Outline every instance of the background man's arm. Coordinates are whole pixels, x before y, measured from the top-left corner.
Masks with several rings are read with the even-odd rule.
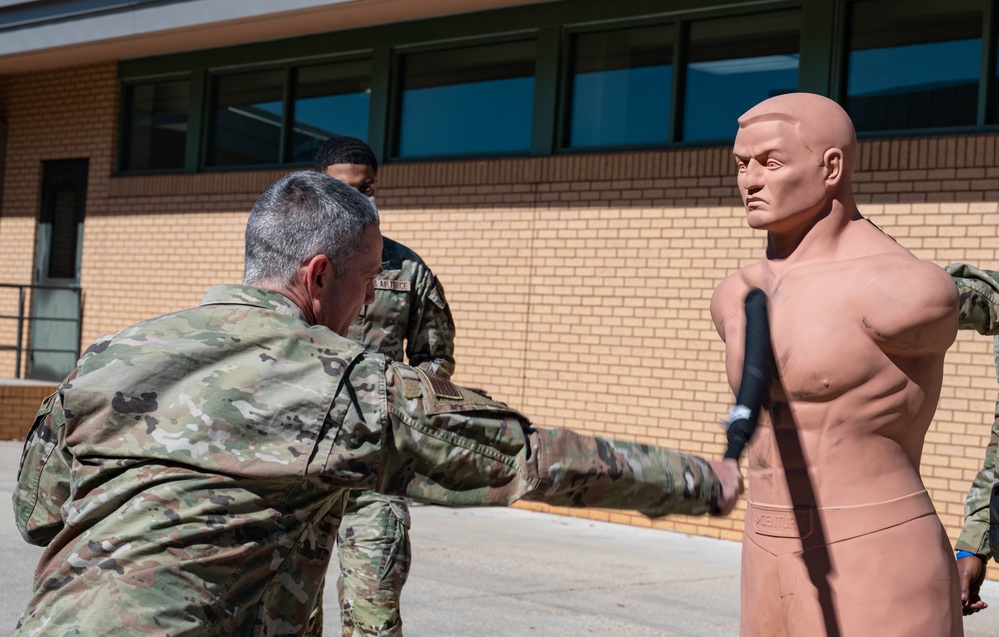
[[[957,284],[959,295],[959,329],[974,329],[984,335],[999,335],[999,273],[980,269],[967,264],[957,263],[944,267]]]
[[[409,324],[407,328],[407,360],[410,365],[421,368],[430,373],[449,378],[453,375],[455,368],[454,350],[455,326],[442,286],[432,272],[426,269],[419,281],[415,296],[418,300],[411,309]]]
[[[995,418],[983,465],[975,477],[965,502],[965,526],[955,546],[963,557],[957,560],[961,583],[963,614],[970,614],[986,608],[987,604],[980,599],[980,587],[985,577],[985,566],[992,553],[989,543],[990,494],[996,479],[996,458],[999,447],[999,402],[996,403]],[[973,329],[984,335],[999,335],[999,275],[995,272],[982,270],[966,264],[950,264],[945,268],[957,284],[960,302],[959,329]],[[997,358],[997,374],[999,374],[999,358]]]

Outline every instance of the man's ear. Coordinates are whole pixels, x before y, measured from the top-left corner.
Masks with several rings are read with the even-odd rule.
[[[333,279],[333,270],[332,265],[329,260],[325,255],[319,254],[314,256],[306,262],[302,269],[305,279],[304,283],[309,293],[310,298],[317,298],[324,286],[330,285]]]
[[[826,169],[825,184],[830,189],[838,185],[842,179],[844,162],[843,151],[838,148],[830,148],[825,153],[823,157],[824,162],[823,165]]]

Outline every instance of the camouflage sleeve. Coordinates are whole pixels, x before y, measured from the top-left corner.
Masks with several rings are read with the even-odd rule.
[[[456,506],[507,505],[521,498],[558,506],[637,510],[651,518],[673,513],[700,514],[715,510],[720,486],[710,464],[698,457],[651,446],[577,434],[569,430],[532,427],[523,415],[474,391],[456,386],[446,379],[394,363],[386,371],[387,408],[390,424],[382,475],[377,490],[409,496],[419,500]]]
[[[968,551],[988,559],[992,554],[989,541],[990,515],[990,499],[992,488],[996,481],[996,458],[999,447],[999,416],[998,414],[992,428],[990,441],[986,451],[984,464],[974,479],[965,503],[965,524],[954,549]]]
[[[409,324],[407,328],[407,360],[410,365],[419,367],[430,373],[450,378],[455,371],[454,349],[455,327],[442,285],[429,269],[425,269],[415,295],[417,304],[411,309]]]
[[[65,421],[60,395],[57,391],[44,400],[25,441],[13,498],[16,525],[24,540],[32,544],[46,546],[63,526],[61,507],[70,495],[70,467],[60,451],[60,443]]]
[[[946,271],[951,275],[958,287],[960,308],[959,317],[959,329],[973,329],[982,334],[994,335],[999,333],[999,273],[983,270],[967,264],[957,263],[946,266]],[[956,549],[971,552],[988,558],[992,553],[989,545],[990,499],[992,487],[996,480],[996,458],[999,445],[999,402],[997,402],[990,441],[986,450],[984,463],[974,479],[965,502],[965,525],[955,545]],[[999,374],[999,341],[994,346],[997,365],[997,374]]]
[[[974,329],[981,334],[991,335],[999,333],[999,273],[979,269],[970,265],[958,263],[946,266],[946,270],[958,285],[960,309],[959,329]]]

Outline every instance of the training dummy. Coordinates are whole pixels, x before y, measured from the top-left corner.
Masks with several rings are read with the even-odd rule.
[[[939,398],[945,353],[957,334],[957,293],[951,278],[938,266],[918,259],[859,214],[850,185],[856,154],[856,137],[850,118],[835,102],[813,94],[789,94],[768,99],[742,115],[734,147],[740,191],[750,228],[767,231],[766,256],[725,279],[714,291],[711,316],[726,346],[726,367],[730,384],[738,391],[742,376],[746,328],[744,303],[751,289],[759,288],[767,298],[774,366],[769,396],[748,449],[749,486],[742,565],[741,635],[745,637],[962,636],[959,588],[953,553],[918,473],[922,445]]]

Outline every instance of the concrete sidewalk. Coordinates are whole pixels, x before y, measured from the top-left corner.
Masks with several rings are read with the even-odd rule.
[[[691,637],[734,637],[738,635],[740,547],[739,543],[510,509],[454,509],[417,505],[412,508],[414,565],[402,599],[406,637],[453,637],[473,635],[488,637],[568,637],[577,635]],[[11,635],[17,618],[30,594],[32,573],[41,550],[23,543],[15,529],[9,504],[21,444],[0,441],[0,635]],[[999,637],[999,584],[987,581],[983,596],[992,608],[965,620],[966,637]],[[340,634],[334,583],[338,568],[332,564],[324,602],[327,636]]]

